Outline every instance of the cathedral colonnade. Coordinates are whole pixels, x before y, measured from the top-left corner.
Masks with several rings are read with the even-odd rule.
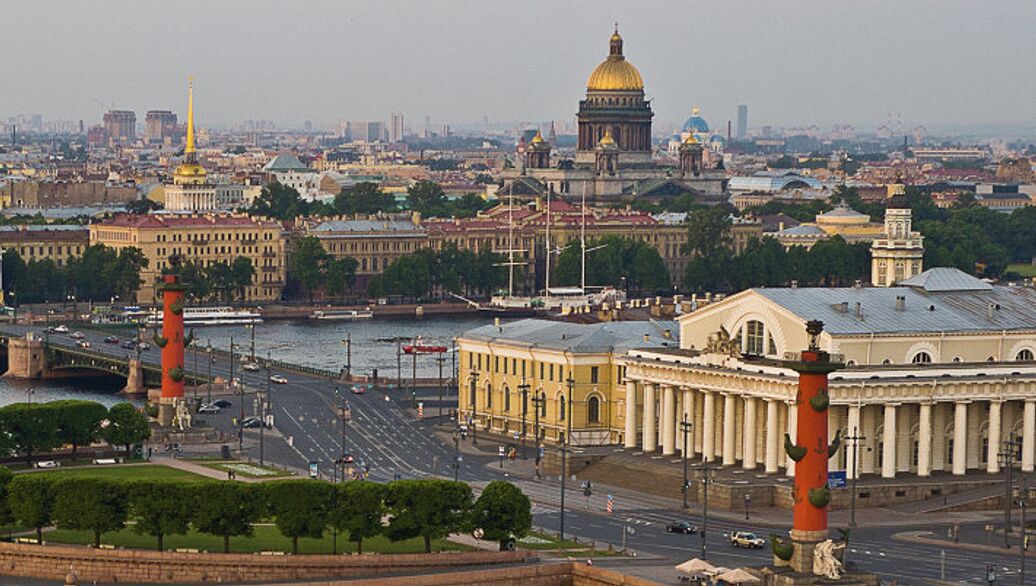
[[[833,387],[829,419],[830,438],[840,431],[843,437],[842,448],[830,462],[831,471],[845,471],[848,477],[870,475],[892,478],[910,473],[922,477],[938,472],[960,476],[972,472],[998,473],[1004,442],[1010,440],[1020,446],[1020,469],[1031,473],[1036,463],[1036,398],[955,398],[893,401],[877,400],[838,401],[838,395],[852,395],[851,389],[839,394]],[[794,463],[784,452],[784,433],[795,439],[796,411],[791,385],[783,393],[714,389],[628,378],[625,384],[623,444],[627,449],[664,455],[683,454],[685,440],[681,422],[690,422],[685,441],[689,459],[773,474],[794,475]]]

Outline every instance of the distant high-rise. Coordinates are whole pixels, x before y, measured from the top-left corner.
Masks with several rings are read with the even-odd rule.
[[[747,105],[739,105],[737,111],[737,138],[741,139],[747,137],[748,113],[748,109]]]
[[[154,144],[158,145],[178,142],[177,117],[175,113],[165,110],[151,110],[146,113],[145,141],[149,144]]]
[[[348,121],[345,130],[349,139],[353,141],[372,142],[385,141],[386,131],[384,122],[378,121]]]
[[[398,143],[403,140],[404,128],[404,115],[401,113],[394,112],[390,114],[389,127],[389,143]]]
[[[121,144],[134,142],[136,138],[135,122],[136,118],[134,112],[121,110],[111,110],[104,114],[103,120],[104,125],[108,132],[110,139],[113,143],[119,143]]]

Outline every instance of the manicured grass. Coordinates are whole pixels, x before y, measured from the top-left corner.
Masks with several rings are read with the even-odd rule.
[[[53,477],[98,478],[124,480],[174,480],[193,481],[207,479],[204,477],[193,473],[162,465],[150,464],[132,464],[130,465],[92,465],[83,467],[50,469],[35,471],[30,473],[46,474]]]
[[[591,557],[617,555],[617,553],[600,550],[591,550],[589,543],[576,542],[568,540],[560,541],[553,535],[543,532],[531,531],[523,540],[519,540],[517,544],[519,548],[547,552],[553,551],[562,554],[580,557]]]
[[[1023,277],[1036,277],[1036,265],[1025,263],[1018,263],[1014,264],[1009,264],[1006,271],[1018,273]]]
[[[268,467],[261,467],[257,464],[251,464],[246,462],[224,461],[217,462],[198,462],[203,466],[225,473],[229,470],[234,470],[236,474],[243,477],[258,478],[281,478],[295,476],[291,473],[280,469]]]
[[[251,553],[263,551],[291,552],[291,539],[282,536],[275,526],[267,525],[255,526],[254,537],[235,537],[230,540],[231,551],[237,553]],[[188,548],[212,552],[223,552],[223,538],[192,531],[185,535],[168,535],[164,540],[166,549]],[[123,548],[156,549],[156,541],[153,537],[137,533],[133,528],[128,527],[120,531],[102,534],[101,543]],[[365,553],[423,553],[423,540],[419,538],[394,543],[380,536],[364,540],[363,548]],[[93,544],[93,533],[86,531],[54,530],[44,533],[44,541],[54,543],[79,544]],[[299,545],[299,554],[329,554],[332,550],[333,536],[326,531],[323,539],[300,538]],[[444,540],[432,540],[432,551],[471,551],[469,547]],[[338,552],[356,552],[355,543],[346,541],[345,536],[338,536]]]

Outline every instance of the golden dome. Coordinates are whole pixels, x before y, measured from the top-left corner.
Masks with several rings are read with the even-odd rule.
[[[544,138],[543,138],[541,133],[538,129],[536,134],[531,141],[532,144],[544,143]]]
[[[610,129],[607,129],[604,135],[599,142],[599,145],[603,147],[608,147],[615,146],[616,143],[613,137]]]
[[[587,91],[606,91],[610,90],[629,91],[643,90],[644,86],[643,81],[637,69],[626,60],[622,52],[623,41],[616,29],[610,40],[610,50],[608,58],[596,67],[589,77],[587,84]]]

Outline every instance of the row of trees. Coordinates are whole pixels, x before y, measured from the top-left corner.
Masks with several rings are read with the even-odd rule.
[[[292,220],[298,217],[308,217],[365,214],[401,211],[394,196],[380,190],[377,184],[372,182],[363,182],[341,190],[332,203],[304,200],[294,188],[277,183],[273,183],[264,188],[248,210],[250,214],[285,220]],[[477,194],[467,194],[457,199],[449,199],[439,184],[423,179],[408,188],[405,208],[419,212],[425,217],[472,217],[490,204]]]
[[[147,417],[129,403],[120,403],[108,408],[96,402],[77,400],[63,400],[43,403],[15,403],[0,408],[0,457],[16,453],[31,460],[33,456],[67,445],[71,445],[74,453],[81,446],[89,445],[98,441],[104,441],[113,446],[125,447],[128,456],[131,445],[142,442],[148,438],[150,434]]]
[[[383,272],[370,280],[368,284],[368,294],[375,297],[397,295],[415,298],[444,295],[448,292],[460,292],[465,295],[488,295],[506,282],[507,274],[503,256],[486,250],[476,253],[469,250],[460,250],[453,244],[448,244],[440,250],[423,249],[397,258]]]
[[[183,282],[190,286],[189,295],[200,301],[209,300],[227,302],[231,302],[236,298],[245,299],[245,289],[252,284],[256,270],[250,258],[243,256],[238,256],[230,261],[218,261],[208,266],[188,260],[176,269]]]
[[[292,285],[301,287],[306,293],[312,303],[315,292],[322,289],[329,297],[337,297],[352,289],[355,284],[358,262],[353,257],[334,258],[325,251],[317,237],[303,237],[296,241],[288,269],[289,279]]]
[[[609,236],[601,239],[589,241],[587,245],[588,250],[598,248],[586,254],[586,283],[594,285],[607,285],[645,292],[669,291],[671,285],[669,272],[657,250],[646,242],[615,236]],[[556,283],[563,285],[579,285],[581,277],[581,247],[579,241],[573,241],[558,255],[556,267]]]
[[[158,550],[163,550],[165,536],[185,534],[189,529],[223,538],[224,552],[229,552],[230,537],[252,536],[256,522],[271,518],[282,535],[292,540],[292,552],[297,554],[299,537],[321,538],[329,528],[355,542],[361,553],[364,540],[381,534],[394,541],[423,537],[425,551],[431,553],[431,541],[458,532],[481,528],[486,539],[498,541],[527,534],[532,522],[530,501],[515,485],[501,481],[491,482],[476,501],[468,484],[445,480],[402,480],[381,484],[361,480],[337,484],[311,480],[287,480],[256,484],[210,481],[191,482],[158,480],[132,481],[91,478],[56,477],[47,473],[13,474],[0,467],[0,524],[16,523],[35,528],[41,543],[43,527],[55,525],[59,528],[93,532],[95,547],[100,545],[102,533],[122,530],[132,518],[136,532],[155,537]]]
[[[117,250],[100,244],[95,244],[87,247],[81,256],[70,258],[65,266],[59,267],[52,258],[24,260],[16,250],[11,249],[4,251],[2,265],[4,291],[9,296],[13,293],[15,301],[25,303],[53,302],[65,300],[71,294],[82,300],[107,301],[116,296],[126,299],[133,298],[142,283],[140,273],[150,263],[139,248],[129,247]]]

